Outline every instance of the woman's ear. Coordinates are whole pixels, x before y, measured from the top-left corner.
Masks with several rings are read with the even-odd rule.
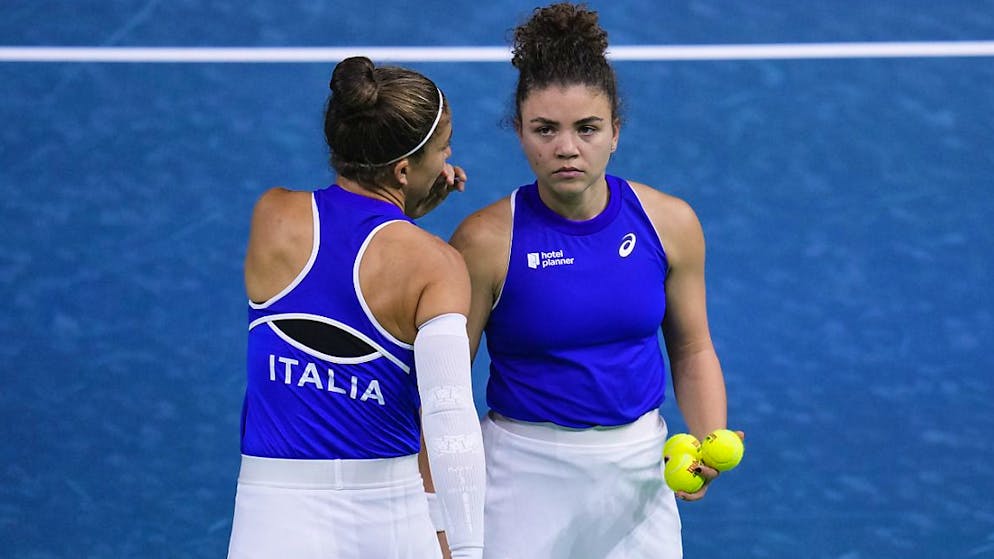
[[[409,158],[405,158],[394,164],[393,171],[393,179],[400,185],[405,187],[408,183],[408,174],[410,170],[410,162]]]

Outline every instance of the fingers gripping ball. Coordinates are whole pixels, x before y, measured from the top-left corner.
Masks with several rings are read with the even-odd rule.
[[[705,481],[697,472],[700,465],[698,459],[693,454],[680,454],[671,457],[666,463],[664,471],[664,477],[667,484],[673,491],[681,491],[689,493],[694,493],[701,489]]]
[[[725,471],[730,470],[738,465],[743,457],[744,445],[737,433],[727,429],[720,429],[712,432],[701,442],[700,455],[703,462],[707,465],[719,471]]]
[[[677,457],[684,454],[688,454],[699,459],[700,446],[700,442],[697,438],[690,434],[684,433],[680,433],[674,435],[667,439],[664,445],[662,454],[665,460]]]

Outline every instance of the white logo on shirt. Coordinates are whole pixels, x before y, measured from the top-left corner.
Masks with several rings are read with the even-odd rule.
[[[622,242],[619,248],[618,252],[621,257],[625,257],[629,256],[632,252],[635,246],[636,242],[636,238],[634,233],[628,233],[623,237]]]
[[[546,252],[542,251],[533,253],[527,253],[528,263],[529,268],[535,269],[574,264],[576,258],[570,257],[565,257],[563,250]]]
[[[326,368],[327,374],[326,381],[322,382],[322,376],[318,370],[318,365],[310,362],[302,363],[296,359],[270,354],[269,359],[269,380],[273,382],[281,382],[287,386],[295,384],[299,389],[309,384],[313,389],[344,395],[352,400],[367,401],[372,400],[382,406],[386,403],[378,379],[371,379],[359,397],[360,386],[358,378],[350,375],[343,380],[340,375],[336,383],[336,371],[330,368]],[[283,370],[279,372],[276,364],[277,360],[283,365]],[[348,384],[342,385],[338,383],[344,380]],[[305,366],[301,372],[301,365]]]

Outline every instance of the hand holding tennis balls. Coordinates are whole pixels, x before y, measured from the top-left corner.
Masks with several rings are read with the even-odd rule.
[[[711,432],[702,442],[688,433],[680,433],[668,438],[663,447],[664,477],[667,484],[682,500],[697,500],[704,496],[708,483],[724,471],[730,470],[739,464],[744,452],[743,438],[745,434],[725,429],[719,429]]]

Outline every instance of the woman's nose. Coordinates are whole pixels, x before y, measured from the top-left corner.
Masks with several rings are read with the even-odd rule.
[[[556,149],[555,153],[557,157],[566,158],[573,157],[577,155],[576,141],[572,134],[562,134],[557,138]]]

